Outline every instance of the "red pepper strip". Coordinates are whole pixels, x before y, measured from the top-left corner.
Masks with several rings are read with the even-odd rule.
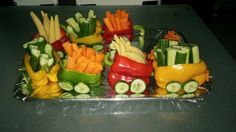
[[[142,64],[129,59],[125,57],[121,56],[117,54],[116,53],[114,62],[110,68],[110,70],[108,74],[108,82],[111,87],[114,88],[116,82],[117,82],[122,80],[128,82],[126,83],[130,83],[136,78],[138,78],[144,80],[144,82],[148,85],[150,81],[149,79],[153,69],[152,64],[151,62],[148,62],[148,64]]]
[[[57,51],[64,51],[64,49],[62,45],[63,43],[69,41],[68,37],[66,36],[61,37],[59,40],[58,40],[52,43],[53,48]]]

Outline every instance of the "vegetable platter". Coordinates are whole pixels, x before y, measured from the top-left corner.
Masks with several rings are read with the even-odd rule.
[[[19,79],[15,85],[13,95],[17,99],[24,101],[82,101],[86,100],[90,101],[95,100],[99,101],[134,100],[197,100],[201,99],[211,91],[211,77],[206,62],[200,57],[200,49],[197,44],[187,42],[183,35],[175,30],[171,29],[152,28],[146,29],[140,25],[136,25],[129,14],[124,9],[119,9],[114,12],[108,11],[104,12],[104,17],[101,22],[97,19],[96,14],[93,10],[89,10],[87,14],[83,14],[79,12],[71,15],[65,20],[60,20],[59,15],[50,16],[42,10],[38,16],[33,12],[29,13],[38,31],[34,34],[30,40],[23,42],[22,46],[25,52],[23,56],[23,60],[19,69],[20,75]]]

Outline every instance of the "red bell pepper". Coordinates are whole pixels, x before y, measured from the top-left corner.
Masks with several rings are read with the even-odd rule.
[[[116,54],[114,59],[114,63],[111,66],[108,75],[108,82],[112,89],[113,87],[113,90],[115,85],[118,81],[122,81],[120,80],[127,82],[129,85],[134,79],[138,78],[141,79],[148,85],[150,81],[150,77],[153,69],[151,60],[146,63],[148,64],[144,64],[136,62],[126,57],[121,56],[118,54]]]

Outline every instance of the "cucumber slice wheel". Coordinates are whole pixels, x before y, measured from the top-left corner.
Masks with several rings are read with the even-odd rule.
[[[73,89],[73,87],[72,83],[68,82],[59,82],[58,85],[61,89],[68,91],[74,90]]]
[[[172,81],[168,83],[167,82],[166,88],[168,92],[174,93],[178,92],[181,88],[181,83],[177,81]]]
[[[188,93],[190,94],[185,94],[180,97],[184,98],[191,98],[195,96],[193,93]]]
[[[134,79],[131,83],[131,84],[130,88],[131,92],[136,93],[141,93],[146,89],[146,85],[144,81],[141,79]]]
[[[87,85],[82,82],[78,83],[77,85],[75,85],[74,89],[77,93],[84,94],[89,93],[90,89]]]
[[[197,81],[193,80],[190,80],[188,81],[183,84],[183,88],[185,92],[190,93],[192,93],[196,91],[199,85]]]
[[[121,94],[125,93],[129,90],[129,86],[126,82],[120,81],[121,82],[117,82],[115,85],[115,89],[116,93]]]

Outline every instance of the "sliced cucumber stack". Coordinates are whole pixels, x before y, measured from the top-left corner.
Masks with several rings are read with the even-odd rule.
[[[79,83],[78,84],[74,86],[74,90],[78,93],[83,94],[89,93],[90,89],[88,86],[89,85],[84,84],[86,83],[81,82]]]
[[[186,93],[192,93],[196,91],[199,86],[198,82],[195,80],[190,80],[188,81],[183,84],[183,88]]]
[[[131,83],[130,88],[131,92],[136,93],[141,93],[145,91],[146,87],[146,86],[145,82],[141,79],[134,79]]]
[[[167,82],[166,88],[168,92],[174,93],[178,92],[181,88],[181,83],[177,81],[172,81],[168,83]]]
[[[126,82],[122,81],[120,81],[115,84],[115,89],[116,93],[120,94],[124,94],[125,93],[129,90],[129,86]]]

